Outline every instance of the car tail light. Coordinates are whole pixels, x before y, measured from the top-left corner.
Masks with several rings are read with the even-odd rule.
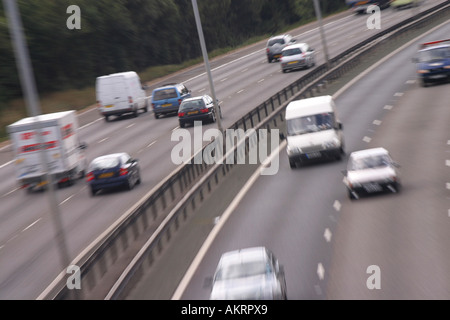
[[[152,103],[152,107],[155,108],[156,106],[156,104],[154,103]]]
[[[131,96],[130,97],[129,95],[128,100],[131,105],[133,102],[133,100]]]
[[[182,112],[178,113],[178,116],[181,117],[185,116],[185,112]]]
[[[270,52],[269,48],[266,48],[266,52],[269,53]]]
[[[122,176],[127,175],[128,173],[128,169],[126,168],[120,168],[119,175]]]
[[[180,105],[182,101],[182,99],[178,99],[178,104]]]
[[[202,113],[207,113],[208,111],[208,109],[206,108],[202,109],[199,111]]]
[[[94,176],[93,172],[89,172],[86,177],[86,181],[88,182],[94,180]]]

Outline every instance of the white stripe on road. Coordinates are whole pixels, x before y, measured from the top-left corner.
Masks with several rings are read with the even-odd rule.
[[[42,219],[40,218],[38,219],[22,230],[22,232],[26,231],[27,230],[33,226],[34,225]]]

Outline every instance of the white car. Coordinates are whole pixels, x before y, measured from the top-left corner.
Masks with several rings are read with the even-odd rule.
[[[282,71],[284,73],[291,70],[309,68],[315,66],[315,50],[305,43],[299,43],[297,44],[289,45],[282,50],[280,59]]]
[[[264,247],[253,247],[227,252],[222,255],[213,278],[213,285],[210,297],[210,300],[275,300],[286,299],[286,286],[284,272],[283,268],[275,257],[272,252]]]
[[[380,147],[353,152],[350,154],[347,167],[347,170],[343,171],[344,177],[343,181],[346,186],[348,193],[349,199],[359,199],[360,195],[384,192],[390,192],[395,193],[399,192],[401,184],[398,170],[399,166],[391,157],[389,153],[386,149]]]

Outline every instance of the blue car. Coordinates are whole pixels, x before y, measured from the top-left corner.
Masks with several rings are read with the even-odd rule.
[[[133,159],[126,153],[116,153],[95,158],[90,164],[88,168],[88,173],[85,177],[90,188],[91,195],[94,196],[99,190],[124,187],[128,190],[133,189],[135,185],[137,185],[141,183],[139,163],[137,159]]]
[[[440,40],[421,44],[417,56],[412,60],[416,63],[417,73],[419,78],[420,84],[424,87],[433,82],[450,80],[450,39],[445,40]]]
[[[173,83],[164,85],[153,90],[152,95],[152,106],[155,118],[157,119],[161,116],[171,114],[176,115],[180,106],[181,102],[185,99],[191,97],[191,91],[187,89],[185,85],[181,84],[175,84]]]

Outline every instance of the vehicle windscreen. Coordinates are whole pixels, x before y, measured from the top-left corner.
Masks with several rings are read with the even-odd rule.
[[[247,277],[264,274],[269,271],[271,272],[269,265],[268,265],[262,261],[255,261],[257,262],[238,263],[232,264],[228,264],[224,266],[217,272],[215,280],[226,280]]]
[[[390,161],[389,156],[385,155],[379,155],[377,156],[373,156],[362,158],[357,159],[353,159],[349,164],[348,170],[351,171],[369,169],[380,168],[384,167],[389,166]]]
[[[287,132],[290,136],[322,131],[331,129],[335,127],[335,122],[333,113],[323,113],[319,114],[302,117],[287,120]]]
[[[169,89],[163,89],[155,91],[153,96],[153,100],[160,100],[176,98],[178,97],[176,90],[172,88],[167,88]]]
[[[201,109],[205,107],[205,104],[203,100],[201,99],[202,100],[185,101],[181,104],[180,109],[180,111],[197,109]]]
[[[118,159],[116,158],[111,158],[113,157],[109,158],[104,158],[95,160],[91,163],[89,167],[89,171],[99,170],[110,169],[117,167],[120,163]]]
[[[275,45],[275,44],[279,44],[283,45],[284,43],[284,39],[280,38],[281,39],[273,39],[269,40],[268,45],[269,47]]]
[[[282,55],[285,56],[299,55],[302,54],[302,50],[299,48],[292,48],[294,49],[289,49],[283,50]]]
[[[430,50],[421,51],[419,54],[419,61],[422,62],[427,62],[440,61],[444,59],[450,59],[450,47],[445,47],[441,48],[438,48]]]

